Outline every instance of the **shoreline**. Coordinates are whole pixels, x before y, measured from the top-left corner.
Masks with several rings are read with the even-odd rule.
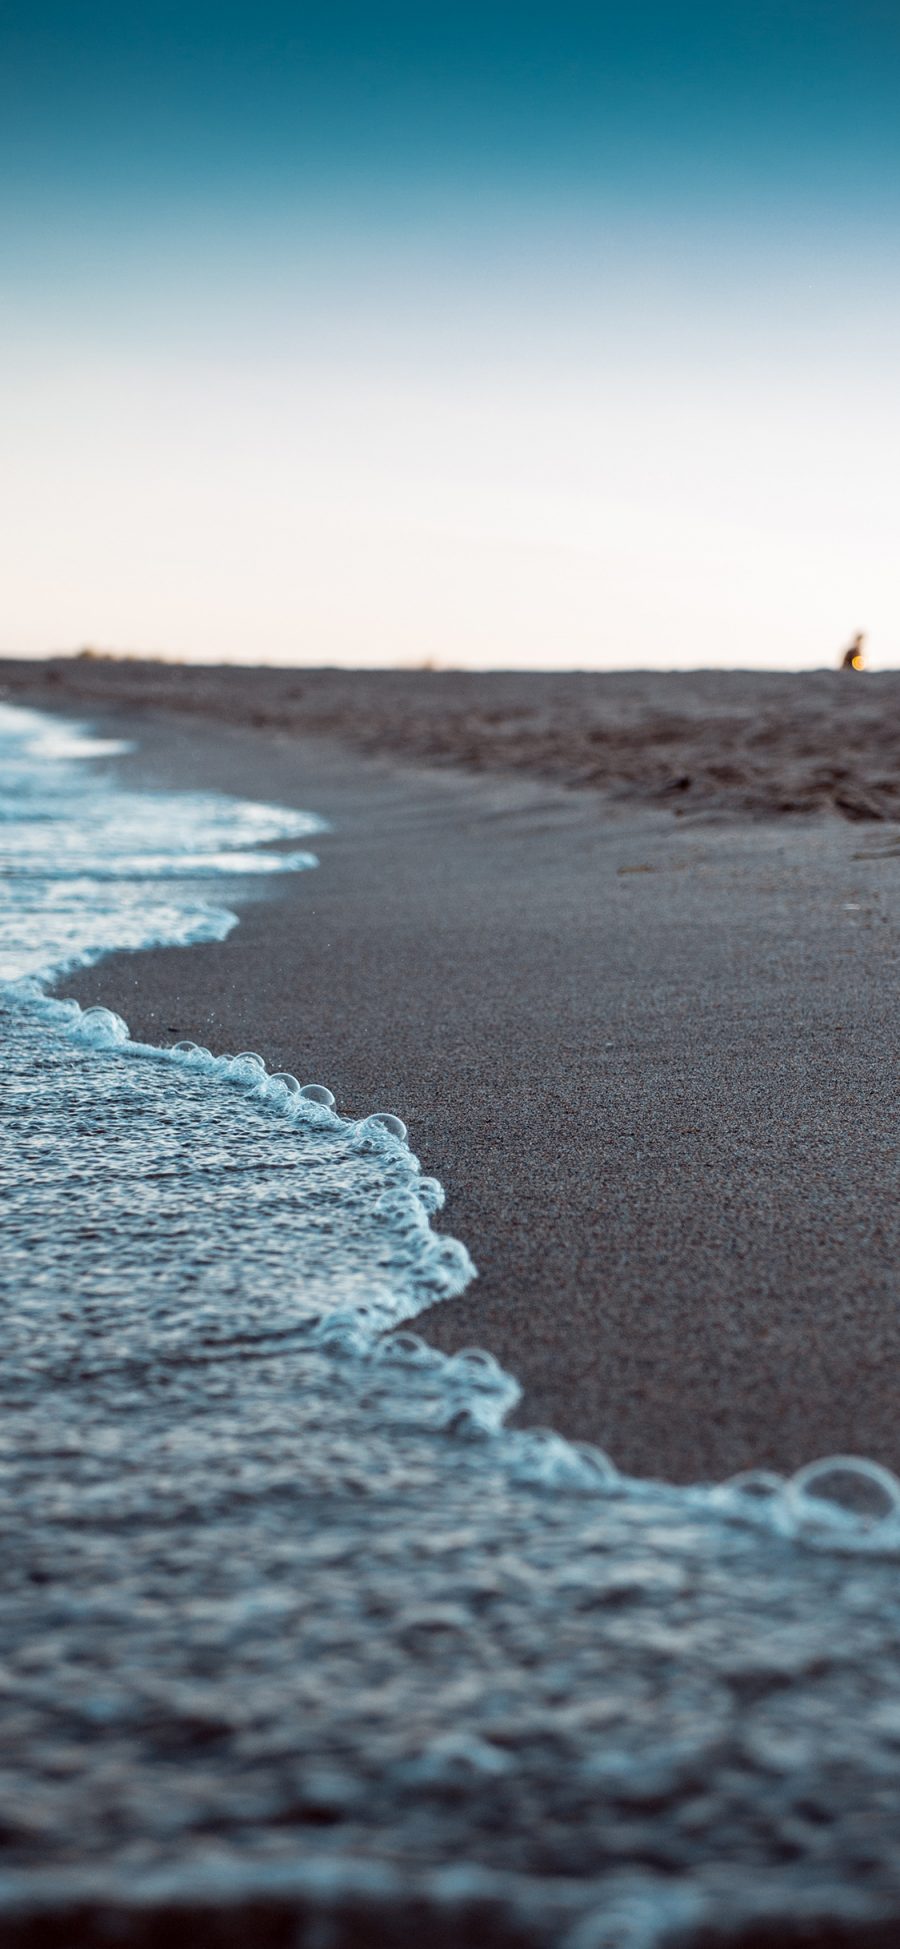
[[[121,1939],[211,1943],[306,1932],[350,1949],[373,1934],[400,1949],[422,1937],[533,1949],[648,1922],[661,1944],[887,1943],[899,1908],[891,1850],[897,1649],[895,1524],[853,1558],[786,1494],[768,1526],[728,1514],[729,1498],[623,1483],[557,1473],[558,1442],[463,1440],[403,1375],[323,1361],[302,1335],[304,1269],[370,1272],[386,1241],[374,1206],[361,1260],[328,1215],[355,1176],[354,1132],[329,1196],[322,1157],[254,1108],[141,1060],[123,1093],[118,1057],[55,1065],[27,1011],[9,1040],[11,1128],[30,1270],[9,1326],[11,1576],[6,1661],[29,1681],[13,1703],[27,1726],[0,1937],[6,1943]],[[92,759],[117,785],[165,786],[167,823],[145,804],[137,852],[208,828],[168,795],[181,784],[324,813],[317,870],[293,875],[190,882],[240,916],[223,942],[111,956],[58,986],[118,1007],[154,1045],[189,1033],[335,1084],[339,1110],[401,1109],[424,1160],[449,1186],[447,1225],[482,1257],[482,1282],[414,1322],[446,1349],[508,1335],[532,1424],[545,1388],[556,1425],[617,1416],[655,1473],[726,1474],[734,1441],[803,1442],[816,1415],[831,1438],[848,1402],[865,1437],[890,1405],[890,1359],[865,1333],[891,1330],[896,1272],[896,1156],[887,1053],[897,1029],[896,845],[833,820],[697,825],[522,778],[425,772],[329,743],[113,710],[88,712],[99,731],[141,742]],[[135,830],[134,807],[100,791],[98,872]],[[51,932],[60,830],[51,793],[44,851]],[[836,1020],[840,971],[859,1021]],[[404,1233],[384,1262],[405,1279]],[[869,1283],[840,1303],[851,1264]],[[314,1170],[311,1230],[302,1163]]]
[[[483,1344],[524,1384],[519,1420],[599,1443],[626,1472],[683,1481],[717,1479],[754,1464],[790,1470],[820,1454],[849,1450],[898,1467],[891,1371],[900,1356],[896,1301],[898,1225],[891,1055],[900,1040],[896,835],[837,819],[684,823],[654,806],[617,802],[522,775],[422,769],[362,755],[346,743],[124,708],[83,699],[80,709],[142,739],[139,753],[116,763],[120,775],[302,805],[331,819],[316,872],[246,890],[235,931],[223,944],[110,957],[61,987],[120,1010],[136,1036],[258,1048],[269,1063],[330,1084],[346,1112],[394,1109],[409,1123],[411,1144],[448,1192],[443,1224],[469,1247],[481,1275],[462,1297],[420,1318],[416,1328],[446,1351]],[[71,695],[26,699],[74,712]]]
[[[900,670],[856,675],[829,669],[791,674],[731,670],[535,673],[189,665],[107,657],[90,653],[32,662],[0,658],[0,698],[31,692],[59,708],[92,706],[175,713],[187,720],[339,741],[365,754],[422,766],[535,777],[558,786],[585,788],[607,800],[657,806],[679,819],[720,815],[758,818],[831,811],[852,822],[900,821]]]

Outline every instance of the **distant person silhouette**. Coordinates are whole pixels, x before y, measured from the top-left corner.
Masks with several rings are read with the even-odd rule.
[[[864,649],[866,637],[864,632],[858,632],[843,654],[840,666],[842,670],[851,670],[858,671],[865,669],[865,660]]]

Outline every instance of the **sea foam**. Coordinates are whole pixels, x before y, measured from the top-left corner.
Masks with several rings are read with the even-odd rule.
[[[474,1274],[466,1248],[432,1227],[444,1194],[423,1172],[394,1109],[347,1120],[325,1084],[305,1081],[300,1037],[294,1073],[269,1073],[260,1054],[134,1043],[121,1017],[47,993],[62,971],[118,946],[213,938],[234,924],[213,860],[323,829],[310,815],[198,795],[128,793],[71,730],[61,753],[38,717],[4,712],[0,729],[14,782],[3,798],[4,843],[19,867],[2,894],[5,1240],[0,1328],[0,1495],[8,1547],[0,1638],[25,1766],[1,1802],[9,1915],[96,1895],[125,1905],[156,1874],[184,1901],[305,1887],[303,1867],[330,1876],[323,1912],[343,1914],[365,1861],[400,1862],[439,1913],[454,1863],[453,1929],[487,1901],[476,1940],[659,1946],[713,1921],[726,1931],[753,1918],[880,1915],[892,1906],[900,1709],[900,1488],[889,1471],[857,1458],[828,1457],[785,1481],[763,1470],[723,1485],[685,1489],[624,1478],[601,1450],[507,1423],[520,1390],[486,1351],[441,1355],[409,1327],[420,1311],[461,1291]],[[54,873],[69,831],[79,873]],[[402,1905],[389,1873],[374,1904]],[[16,847],[16,803],[27,835]]]

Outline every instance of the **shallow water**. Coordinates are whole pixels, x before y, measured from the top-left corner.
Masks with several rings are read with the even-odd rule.
[[[313,816],[207,796],[124,792],[103,750],[30,714],[3,712],[0,829],[9,875],[0,906],[4,1072],[0,1490],[5,1540],[0,1650],[7,1761],[0,1771],[1,1902],[10,1941],[20,1914],[57,1913],[62,1941],[78,1898],[121,1904],[124,1936],[165,1900],[286,1903],[316,1927],[330,1915],[334,1942],[360,1942],[360,1908],[390,1940],[422,1940],[423,1922],[407,1917],[410,1888],[448,1939],[630,1949],[692,1939],[705,1922],[727,1934],[753,1916],[900,1915],[894,1860],[900,1797],[900,1539],[893,1477],[863,1469],[695,1492],[624,1481],[600,1453],[503,1426],[518,1389],[484,1352],[444,1358],[402,1325],[473,1276],[466,1250],[431,1228],[442,1198],[397,1131],[374,1118],[353,1124],[248,1056],[133,1046],[116,1016],[48,998],[50,978],[115,946],[220,937],[235,921],[222,889],[254,859],[305,868],[311,855],[253,850],[313,833]]]

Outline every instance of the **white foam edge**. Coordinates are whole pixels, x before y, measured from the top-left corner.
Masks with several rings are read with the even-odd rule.
[[[507,1429],[506,1418],[522,1396],[518,1382],[487,1351],[469,1348],[449,1357],[408,1331],[404,1323],[422,1309],[400,1306],[388,1289],[374,1286],[369,1300],[326,1316],[312,1338],[336,1357],[361,1358],[440,1373],[451,1411],[442,1425],[461,1438],[503,1442],[503,1461],[518,1481],[563,1492],[624,1496],[735,1521],[812,1548],[850,1555],[900,1555],[900,1479],[882,1464],[865,1457],[834,1455],[817,1458],[785,1478],[767,1469],[748,1470],[719,1484],[679,1485],[623,1474],[603,1449],[542,1429]],[[406,1139],[378,1122],[379,1112],[359,1120],[342,1118],[336,1108],[306,1098],[270,1077],[262,1057],[251,1051],[216,1056],[203,1046],[182,1042],[169,1048],[133,1041],[126,1022],[112,1010],[47,995],[40,981],[32,977],[0,985],[4,997],[53,1024],[81,1046],[125,1057],[174,1065],[231,1085],[260,1100],[291,1123],[356,1132],[359,1148],[401,1158],[409,1170],[408,1186],[389,1190],[382,1199],[425,1192],[421,1207],[425,1222],[444,1197],[438,1181],[425,1177]],[[443,1235],[433,1234],[436,1252],[445,1262],[444,1298],[461,1293],[477,1272],[464,1245]],[[835,1476],[882,1506],[865,1516],[815,1489]]]
[[[202,902],[177,929],[170,924],[162,937],[157,927],[148,927],[146,934],[124,946],[116,943],[96,943],[69,954],[59,956],[31,974],[17,977],[0,977],[0,994],[30,1003],[39,1000],[48,1003],[53,999],[45,994],[44,983],[57,983],[67,976],[96,965],[110,954],[152,950],[164,946],[182,947],[223,942],[238,924],[238,916],[230,910]]]
[[[319,856],[305,849],[280,852],[223,847],[219,849],[182,855],[174,851],[151,854],[113,854],[103,861],[59,860],[48,866],[44,861],[36,868],[27,858],[20,866],[14,861],[5,868],[10,878],[24,878],[64,882],[74,880],[103,885],[112,880],[126,877],[129,881],[219,878],[223,875],[244,877],[310,870],[319,866]]]

